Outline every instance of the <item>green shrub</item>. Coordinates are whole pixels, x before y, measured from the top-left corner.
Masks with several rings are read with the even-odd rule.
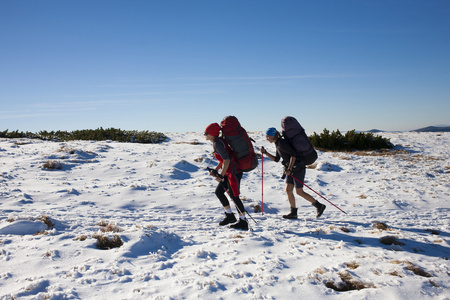
[[[25,138],[29,136],[30,135],[34,135],[33,133],[27,132],[25,133],[17,131],[19,130],[9,132],[8,128],[7,130],[3,131],[0,131],[0,138]]]
[[[371,150],[392,149],[393,145],[389,139],[380,136],[376,136],[372,133],[357,132],[353,130],[346,132],[344,135],[338,130],[331,132],[325,128],[324,131],[320,134],[315,133],[309,137],[311,142],[315,148],[320,150],[343,151],[365,150],[366,151]]]
[[[26,133],[15,131],[9,132],[8,130],[0,131],[0,138],[35,138],[45,140],[69,141],[76,140],[89,140],[98,141],[111,140],[121,142],[144,143],[156,143],[163,142],[167,137],[162,133],[146,131],[135,131],[137,130],[129,131],[112,128],[105,129],[101,128],[94,130],[76,130],[71,132],[63,131],[43,131],[36,133],[26,132]]]

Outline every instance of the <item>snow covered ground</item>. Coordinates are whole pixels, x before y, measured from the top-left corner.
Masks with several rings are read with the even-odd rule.
[[[22,139],[0,139],[0,299],[337,299],[450,299],[450,224],[449,220],[450,178],[450,133],[380,133],[396,145],[395,155],[361,155],[320,151],[316,167],[307,171],[306,184],[348,213],[343,213],[312,192],[314,197],[328,206],[322,218],[315,219],[315,208],[298,198],[299,220],[284,220],[281,216],[289,211],[280,165],[264,159],[264,214],[254,212],[253,206],[261,204],[261,166],[244,176],[241,188],[245,206],[257,223],[250,220],[252,231],[239,231],[217,225],[225,215],[214,194],[215,182],[204,169],[217,163],[211,160],[212,147],[200,133],[167,133],[169,140],[161,144],[133,144],[110,142],[50,142]],[[97,248],[97,238],[103,236],[111,238],[117,235],[123,242],[122,247],[105,250]],[[273,153],[273,146],[266,141],[262,132],[249,133],[256,140],[255,147],[263,146]],[[56,169],[51,170],[44,168],[50,161]]]

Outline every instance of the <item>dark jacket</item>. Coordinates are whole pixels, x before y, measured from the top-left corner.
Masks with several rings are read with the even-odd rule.
[[[275,143],[276,147],[276,151],[275,162],[276,162],[280,161],[280,157],[282,159],[282,163],[286,168],[289,164],[291,156],[297,157],[296,158],[296,163],[293,165],[297,165],[298,155],[297,151],[283,138],[281,136]]]

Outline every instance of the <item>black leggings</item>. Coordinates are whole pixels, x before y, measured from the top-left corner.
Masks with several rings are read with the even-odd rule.
[[[217,186],[215,192],[216,195],[220,201],[224,208],[225,207],[230,205],[228,199],[225,194],[228,190],[229,195],[232,199],[236,205],[239,210],[240,214],[245,212],[245,208],[239,196],[234,196],[232,189],[230,187],[228,179],[226,176],[224,182],[220,182]],[[244,173],[240,172],[236,174],[236,176],[238,184],[239,186],[243,174]]]

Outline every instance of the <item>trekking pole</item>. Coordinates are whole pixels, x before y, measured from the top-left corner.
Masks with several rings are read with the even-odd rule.
[[[347,213],[338,207],[330,201],[323,196],[318,193],[307,185],[292,175],[290,175],[291,177],[308,188],[315,193],[325,200],[331,204],[339,210],[344,213],[347,214]]]
[[[261,195],[262,199],[261,200],[261,209],[262,215],[264,215],[263,208],[264,203],[263,199],[264,191],[264,186],[263,181],[264,183],[264,178],[263,163],[264,159],[262,149],[264,148],[261,148],[261,160],[262,176],[261,174],[262,179],[262,183],[261,190],[262,188]]]
[[[247,215],[256,223],[254,224],[258,223],[256,221],[244,207],[244,212],[241,211],[234,201],[230,193],[226,187],[224,185],[222,181],[221,180],[220,184],[224,189],[228,195],[235,206],[239,214],[243,214],[247,213]],[[218,172],[214,169],[207,167],[207,169],[209,172],[213,172],[213,174],[218,175]]]
[[[252,217],[250,213],[245,209],[245,213],[256,223],[254,224],[257,224],[256,220]]]

